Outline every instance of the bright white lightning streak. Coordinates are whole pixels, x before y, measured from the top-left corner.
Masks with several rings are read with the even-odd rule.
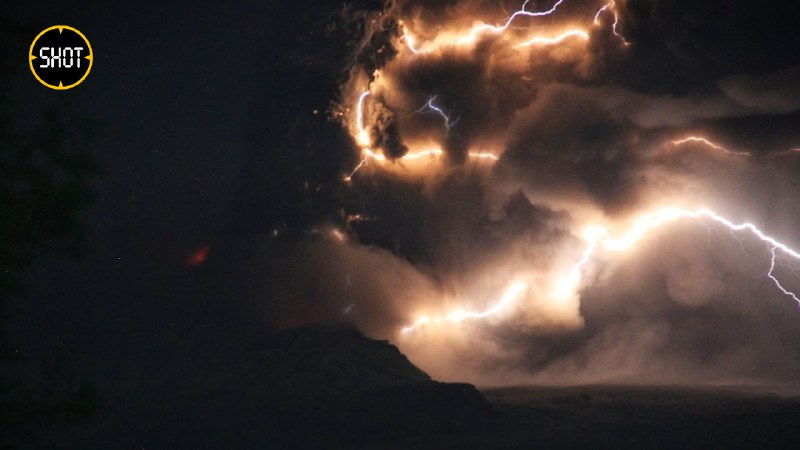
[[[357,103],[356,114],[356,118],[358,137],[357,135],[358,144],[364,147],[368,147],[370,144],[370,139],[369,134],[364,125],[363,117],[364,113],[364,102],[367,96],[369,96],[370,92],[371,91],[367,90],[360,95]]]
[[[408,153],[399,159],[404,160],[413,160],[426,158],[441,157],[446,153],[441,149],[431,149]],[[468,153],[469,158],[483,159],[487,159],[495,161],[499,160],[498,156],[489,152],[472,152],[472,151]],[[368,149],[365,152],[365,158],[383,162],[389,160],[386,156],[380,153],[377,153]]]
[[[521,9],[515,12],[509,17],[504,25],[500,27],[485,24],[476,28],[479,32],[483,29],[490,29],[495,32],[501,32],[506,30],[516,18],[521,16],[530,17],[540,17],[549,15],[555,12],[558,8],[565,0],[560,0],[557,2],[547,11],[533,12],[526,11],[526,7],[530,0],[526,0],[522,5]]]
[[[689,218],[698,219],[705,218],[722,225],[734,231],[749,231],[760,240],[796,259],[800,260],[800,253],[764,233],[755,225],[748,222],[737,224],[724,217],[719,215],[708,209],[701,209],[692,211],[673,207],[669,207],[652,214],[643,215],[634,225],[631,231],[616,239],[603,239],[603,245],[610,250],[617,251],[628,250],[636,243],[649,231],[668,222],[683,218]]]
[[[370,91],[368,90],[360,94],[357,102],[356,111],[356,121],[357,141],[358,145],[362,147],[362,158],[356,166],[348,175],[344,177],[344,182],[351,182],[352,178],[359,170],[368,165],[370,160],[384,162],[389,159],[381,153],[377,153],[370,148],[371,142],[369,133],[364,124],[364,107],[365,99],[370,95]],[[431,158],[443,156],[445,152],[441,149],[432,149],[408,153],[401,157],[402,160],[414,160],[428,157]],[[445,119],[445,124],[449,130],[458,120],[451,123],[448,115],[439,107],[432,103],[436,96],[430,98],[423,108],[429,108],[434,111]],[[484,151],[470,151],[467,157],[482,160],[488,160],[495,161],[500,160],[498,156],[492,153]]]
[[[499,157],[496,155],[490,152],[481,151],[475,152],[471,151],[467,153],[470,158],[481,159],[486,159],[494,161],[498,161]]]
[[[800,299],[792,292],[787,290],[782,286],[780,282],[773,274],[775,267],[775,262],[777,257],[775,251],[777,247],[772,245],[770,248],[771,259],[770,260],[770,266],[767,275],[774,283],[785,295],[789,296],[797,302],[800,303]]]
[[[369,158],[368,156],[364,156],[354,168],[344,179],[345,182],[349,182],[353,179],[352,178],[360,169],[368,164]]]
[[[800,260],[800,253],[763,232],[754,224],[747,222],[737,224],[722,216],[708,209],[689,210],[673,207],[668,207],[640,217],[627,232],[617,237],[611,237],[607,228],[603,226],[595,226],[587,228],[584,233],[586,247],[580,259],[572,266],[567,274],[557,283],[556,289],[548,295],[555,299],[564,299],[576,295],[582,281],[583,270],[591,261],[598,247],[614,252],[623,252],[629,250],[649,232],[663,225],[685,218],[710,220],[727,228],[733,232],[747,231],[769,246],[770,254],[770,265],[767,275],[784,295],[789,296],[800,305],[800,298],[794,293],[786,289],[773,274],[778,250],[795,259]],[[442,317],[432,318],[425,316],[400,330],[405,333],[413,331],[422,325],[449,322],[454,323],[461,322],[466,318],[482,319],[494,315],[502,309],[509,307],[519,299],[519,294],[528,286],[515,283],[499,303],[484,311],[467,313],[462,308]]]
[[[536,45],[551,45],[559,43],[571,37],[577,37],[583,40],[589,40],[589,35],[584,30],[569,30],[559,35],[552,37],[542,37],[538,36],[516,45],[516,47],[524,47]]]
[[[436,96],[431,96],[428,100],[425,105],[414,113],[424,112],[426,110],[433,111],[443,118],[445,122],[445,126],[448,130],[452,128],[460,119],[460,117],[451,122],[449,115],[440,107],[434,104],[433,102],[436,98]]]
[[[614,16],[614,21],[612,26],[612,30],[613,34],[619,38],[626,46],[631,44],[617,31],[618,21],[619,23],[619,17],[615,9],[615,2],[616,1],[612,0],[598,10],[594,17],[593,24],[596,26],[600,25],[600,17],[603,12],[607,11],[611,11]]]
[[[369,148],[371,141],[369,134],[364,125],[363,114],[364,116],[364,102],[370,91],[366,89],[359,97],[357,102],[356,113],[357,144],[362,147],[362,151],[365,155],[356,166],[344,179],[345,182],[350,182],[355,174],[360,169],[368,164],[369,158],[368,153],[372,152]]]
[[[390,160],[384,154],[376,152],[370,149],[366,148],[362,150],[363,157],[359,163],[343,180],[349,183],[355,174],[362,168],[368,165],[370,160],[381,162],[385,162]],[[446,153],[441,149],[429,149],[408,153],[397,159],[400,161],[411,161],[428,158],[430,159],[442,157]],[[496,161],[499,161],[499,156],[487,151],[470,151],[467,155],[470,159]]]
[[[597,11],[594,17],[593,24],[595,25],[599,25],[600,23],[600,18],[601,14],[610,8],[614,6],[614,1],[610,1],[610,2],[606,4]]]
[[[518,17],[538,17],[547,16],[554,13],[565,0],[558,0],[549,10],[536,12],[532,12],[525,9],[530,0],[525,0],[521,8],[510,16],[502,26],[483,24],[473,27],[467,35],[459,38],[453,42],[457,45],[465,45],[474,42],[479,35],[484,32],[492,32],[498,34],[502,33],[508,29],[513,21]],[[415,47],[415,39],[406,32],[404,27],[403,38],[407,47],[415,54],[425,53],[430,50],[427,50]]]
[[[443,317],[431,318],[427,316],[422,316],[412,324],[401,329],[401,333],[408,333],[420,326],[430,323],[438,324],[444,322],[448,322],[459,323],[469,319],[482,319],[496,314],[517,300],[521,293],[529,287],[525,283],[517,282],[511,285],[506,291],[500,301],[490,308],[484,311],[478,312],[468,311],[461,309],[455,310]]]
[[[594,227],[586,230],[587,245],[583,252],[581,257],[577,263],[572,266],[568,274],[557,283],[556,290],[550,296],[557,299],[565,299],[570,297],[573,293],[576,287],[580,285],[582,277],[582,269],[589,263],[598,243],[598,237],[607,231],[601,227]]]
[[[714,149],[731,155],[748,156],[752,156],[751,154],[746,152],[732,151],[703,137],[697,136],[689,136],[682,139],[670,141],[669,143],[675,146],[677,146],[691,142],[697,143],[701,143],[710,147]]]
[[[415,41],[414,37],[407,33],[407,32],[404,25],[403,28],[403,38],[402,38],[406,44],[407,47],[412,53],[417,54],[421,53],[421,51],[415,47]]]

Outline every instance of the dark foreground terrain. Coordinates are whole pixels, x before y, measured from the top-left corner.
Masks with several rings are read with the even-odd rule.
[[[778,449],[800,448],[800,394],[762,387],[700,386],[597,386],[571,387],[524,387],[487,390],[482,393],[501,415],[489,431],[452,436],[426,437],[393,444],[390,448],[534,448],[551,449],[583,448],[587,449],[608,448],[708,449],[725,448]]]
[[[104,411],[86,428],[48,436],[55,448],[154,449],[391,448],[610,448],[654,448],[675,449],[698,448],[800,448],[800,393],[759,387],[609,386],[503,388],[480,391],[468,384],[436,382],[409,362],[406,357],[388,342],[373,340],[350,328],[321,326],[280,331],[237,348],[198,355],[171,366],[168,360],[141,379],[108,380],[100,386],[105,403]]]

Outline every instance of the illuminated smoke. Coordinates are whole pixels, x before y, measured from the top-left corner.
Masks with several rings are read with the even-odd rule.
[[[665,208],[654,213],[642,215],[627,232],[617,237],[611,237],[608,229],[602,226],[590,226],[584,232],[586,247],[581,257],[557,283],[554,291],[546,295],[558,300],[577,295],[582,283],[582,271],[591,261],[598,247],[613,252],[624,252],[631,249],[652,230],[680,219],[707,219],[724,226],[732,231],[747,231],[768,245],[771,255],[770,264],[767,275],[783,293],[800,304],[800,300],[792,291],[787,291],[773,275],[777,250],[795,259],[800,260],[800,254],[786,245],[765,234],[752,223],[737,224],[707,209],[691,211],[678,208]],[[474,319],[481,319],[493,316],[503,309],[510,307],[519,299],[519,293],[528,287],[523,284],[514,282],[499,302],[483,312],[469,312],[459,309],[440,317],[431,318],[425,315],[412,324],[402,328],[402,333],[407,333],[421,326],[431,324],[437,325],[449,323],[458,323],[467,318]]]
[[[415,0],[400,0],[365,26],[367,35],[358,48],[382,63],[352,67],[341,89],[339,117],[352,140],[354,160],[340,175],[346,180],[340,235],[330,237],[346,247],[391,249],[391,257],[412,266],[427,287],[413,294],[396,285],[381,292],[391,306],[379,335],[397,337],[413,359],[425,353],[420,347],[440,343],[439,351],[472,355],[471,343],[489,360],[502,353],[505,364],[523,363],[525,358],[498,349],[506,338],[524,352],[533,347],[522,338],[580,330],[590,318],[588,300],[609,278],[623,284],[625,275],[615,272],[628,252],[645,261],[656,258],[642,240],[684,220],[713,232],[725,230],[764,286],[750,297],[779,294],[799,302],[785,261],[799,259],[790,225],[798,209],[792,199],[800,193],[792,174],[798,152],[790,137],[778,137],[761,146],[758,134],[741,141],[738,124],[800,111],[800,102],[795,94],[800,67],[753,75],[712,74],[700,87],[671,84],[647,53],[646,28],[658,9],[637,8],[632,2],[579,0],[526,3],[510,13],[478,1],[432,3]],[[703,283],[701,275],[733,269],[702,267],[676,288],[671,266],[642,268],[665,278],[649,285],[642,280],[642,296],[673,300],[680,305],[720,298],[735,277]],[[509,199],[518,193],[531,210],[546,210],[560,218],[551,223],[545,213],[523,220],[506,210]],[[336,309],[363,327],[375,320],[348,299]],[[387,276],[377,267],[362,272],[366,283]],[[570,354],[569,342],[557,342],[543,352]],[[758,252],[744,253],[750,243],[768,252],[769,264]],[[377,33],[394,48],[368,45]],[[718,250],[719,244],[697,250],[702,257]],[[622,297],[615,306],[625,311]]]
[[[450,47],[472,47],[483,33],[504,34],[515,20],[522,17],[537,18],[553,15],[566,0],[559,0],[546,10],[540,11],[527,11],[529,1],[524,2],[521,8],[507,17],[502,25],[493,25],[482,23],[474,25],[467,31],[443,31],[432,40],[421,45],[409,30],[409,24],[400,19],[399,23],[402,34],[400,40],[411,50],[412,58],[426,54],[438,54]],[[351,126],[355,141],[361,149],[361,158],[354,168],[343,179],[348,182],[352,180],[353,176],[371,160],[415,159],[417,155],[429,154],[429,150],[416,151],[412,148],[409,152],[397,152],[389,158],[375,158],[380,152],[370,127],[371,120],[366,117],[366,100],[371,95],[373,87],[371,81],[367,90],[360,92],[355,101],[355,124]],[[532,36],[515,38],[512,48],[523,49],[530,47],[553,46],[573,40],[588,41],[590,37],[588,32],[583,28],[569,27],[559,33],[536,33]],[[416,110],[412,114],[428,111],[433,111],[444,120],[445,127],[448,132],[460,121],[461,117],[452,118],[442,107],[434,103],[437,95],[428,98],[423,107]],[[594,22],[596,26],[602,12],[607,10],[614,12],[614,33],[618,35],[616,28],[618,19],[612,2],[602,7],[595,15]],[[464,152],[468,159],[477,154],[497,154],[484,150]],[[373,74],[369,74],[371,78],[376,78],[380,84],[383,69],[379,69]],[[531,26],[520,29],[535,28]]]
[[[478,37],[484,33],[490,33],[499,34],[505,32],[518,17],[543,17],[555,13],[558,8],[565,0],[558,0],[549,10],[536,12],[527,11],[526,8],[530,0],[525,0],[521,8],[509,16],[503,25],[495,26],[483,23],[473,27],[467,32],[442,41],[442,45],[462,46],[474,44]],[[403,29],[403,39],[408,47],[414,54],[418,54],[432,52],[439,50],[441,46],[434,41],[433,46],[420,49],[415,47],[416,40],[412,35],[408,33],[405,27]]]
[[[589,34],[582,30],[568,30],[556,36],[550,37],[546,37],[536,36],[526,41],[517,44],[516,47],[524,47],[538,45],[552,45],[560,43],[565,40],[573,37],[582,39],[583,40],[589,40]]]

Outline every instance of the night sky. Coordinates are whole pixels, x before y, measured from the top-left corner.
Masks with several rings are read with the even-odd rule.
[[[82,261],[48,260],[37,273],[37,293],[22,315],[32,321],[23,325],[25,336],[46,346],[55,341],[117,359],[131,352],[157,353],[162,345],[187,318],[208,307],[208,277],[185,262],[195,251],[227,237],[269,232],[276,223],[289,223],[300,232],[315,218],[330,212],[331,206],[309,207],[299,188],[309,175],[323,178],[353,158],[341,151],[319,163],[308,154],[324,154],[318,143],[300,157],[290,146],[289,128],[334,128],[322,115],[314,116],[311,110],[325,111],[334,97],[335,78],[317,68],[307,69],[299,62],[300,40],[319,33],[317,20],[300,13],[302,5],[239,4],[228,7],[156,3],[152,5],[65,3],[43,4],[36,2],[11,7],[11,16],[39,25],[65,22],[80,28],[92,43],[96,56],[89,82],[69,92],[45,91],[27,71],[20,69],[13,89],[20,123],[36,123],[45,107],[66,99],[72,112],[98,124],[99,133],[90,150],[104,169],[96,184],[97,205],[87,212],[85,221],[89,229],[90,258]],[[220,301],[235,308],[233,297]],[[241,288],[232,285],[230,297]]]
[[[88,235],[85,259],[46,258],[36,263],[30,297],[18,303],[10,327],[13,339],[28,355],[44,354],[57,345],[75,349],[75,369],[88,379],[125,385],[180,364],[185,355],[235,347],[271,330],[322,321],[347,321],[376,338],[399,342],[398,330],[422,311],[438,311],[464,297],[496,298],[513,271],[529,264],[537,274],[550,274],[549,263],[580,254],[580,223],[600,217],[619,224],[673,191],[708,201],[736,222],[753,221],[794,248],[799,248],[800,166],[795,158],[769,156],[800,147],[800,27],[783,2],[629,0],[616,2],[620,32],[631,45],[625,47],[611,32],[611,18],[604,16],[589,40],[514,67],[503,58],[507,43],[491,37],[468,49],[411,58],[396,18],[405,18],[423,38],[446,26],[471,26],[468,16],[498,24],[519,6],[516,1],[405,1],[388,4],[363,1],[344,6],[330,2],[151,2],[18,2],[3,9],[36,31],[18,42],[19,66],[12,85],[15,118],[21,128],[38,123],[45,108],[65,102],[69,112],[96,124],[96,138],[87,148],[103,170],[92,183],[97,201],[83,216]],[[725,377],[787,382],[799,375],[797,305],[764,279],[767,250],[751,239],[708,224],[696,228],[687,220],[647,241],[634,257],[593,271],[569,320],[528,309],[509,321],[465,326],[458,336],[435,336],[397,344],[434,377],[500,384],[567,377],[578,383],[611,377],[679,381]],[[76,27],[91,41],[95,54],[93,69],[83,85],[63,93],[45,89],[29,73],[24,55],[36,32],[59,22]],[[413,153],[417,141],[440,142],[444,170],[423,168],[421,177],[374,161],[347,182],[343,180],[362,158],[352,130],[356,96],[373,80],[370,111],[371,140],[391,159]],[[698,143],[653,157],[662,141],[700,134],[726,148],[749,153],[747,161],[728,159]],[[602,2],[566,0],[558,17],[540,19],[547,33],[579,18],[589,23]],[[446,134],[436,113],[413,114],[433,95],[460,119]],[[493,167],[470,162],[468,152],[483,144],[501,156]],[[781,272],[789,287],[800,288],[796,271]],[[554,2],[534,2],[536,11],[550,8]],[[331,237],[334,230],[344,234],[344,244]],[[469,304],[486,309],[488,299]],[[450,299],[437,304],[431,293]]]

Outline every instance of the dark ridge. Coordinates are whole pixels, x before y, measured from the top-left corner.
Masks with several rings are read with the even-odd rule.
[[[473,385],[437,382],[412,364],[397,348],[386,341],[369,339],[355,329],[338,325],[313,325],[279,331],[249,346],[194,362],[192,369],[178,369],[166,379],[151,382],[146,394],[140,388],[128,394],[109,393],[113,403],[108,412],[87,435],[75,440],[71,448],[268,448],[301,447],[350,448],[364,444],[412,439],[416,437],[486,429],[498,415]]]

